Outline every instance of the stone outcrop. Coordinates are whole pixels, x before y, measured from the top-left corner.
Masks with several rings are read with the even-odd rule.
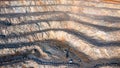
[[[116,62],[120,63],[120,10],[120,1],[118,0],[2,0],[4,1],[0,1],[0,56],[3,56],[11,54],[15,55],[18,53],[27,52],[32,49],[38,49],[38,54],[34,54],[40,58],[48,60],[62,61],[69,62],[69,59],[73,59],[73,61],[80,64],[80,68],[94,68],[96,64],[101,64],[101,68],[103,63],[107,63]],[[16,68],[21,67],[22,64],[22,68],[32,67],[35,68],[42,68],[50,67],[50,68],[54,67],[59,68],[55,66],[51,66],[40,65],[33,61],[30,60],[25,62],[20,62],[16,64],[1,66],[4,67],[11,67]],[[115,68],[114,65],[103,65],[106,68],[111,68],[109,67]],[[66,49],[70,52],[68,57],[66,57]],[[60,68],[64,68],[67,66],[61,65],[63,66],[59,66]],[[118,64],[117,67],[119,66]],[[71,67],[74,68],[76,67]]]

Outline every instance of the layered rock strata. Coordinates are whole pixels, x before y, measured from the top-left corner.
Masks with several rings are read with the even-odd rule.
[[[37,49],[38,51],[39,52],[35,55],[38,57],[44,59],[48,61],[62,61],[69,62],[70,59],[79,64],[80,64],[80,68],[86,68],[103,67],[108,68],[113,67],[111,68],[119,67],[120,59],[120,6],[120,1],[118,0],[65,0],[2,0],[4,1],[0,1],[0,56],[11,55],[11,54],[16,55],[17,55],[17,53],[27,52],[32,49]],[[52,68],[58,68],[59,67],[49,65],[41,65],[32,60],[29,60],[24,62],[20,62],[16,64],[10,65],[4,65],[0,67],[8,67],[16,68],[16,65],[21,68],[21,64],[23,68],[28,67],[39,68],[43,67],[44,68],[48,67]],[[61,65],[63,66],[59,66],[60,68],[64,68],[67,66],[65,65]],[[110,66],[110,63],[114,63],[113,65],[111,64]],[[70,68],[69,64],[67,68]],[[76,67],[72,66],[70,67],[74,68]],[[33,63],[35,65],[30,65]]]

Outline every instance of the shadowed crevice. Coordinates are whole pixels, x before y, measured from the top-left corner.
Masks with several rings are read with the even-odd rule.
[[[120,28],[118,27],[111,27],[100,25],[92,24],[89,22],[85,22],[81,20],[79,20],[70,16],[66,14],[65,13],[62,17],[54,16],[50,18],[37,20],[31,20],[22,22],[18,24],[14,24],[11,26],[21,25],[32,24],[44,22],[56,21],[60,22],[58,21],[62,22],[60,21],[73,21],[74,23],[78,23],[92,27],[93,27],[102,31],[109,32],[116,31],[120,30]]]
[[[92,64],[96,64],[92,67],[97,68],[105,66],[109,66],[120,67],[120,58],[112,58],[108,59],[103,58],[96,60],[93,60]]]
[[[93,59],[91,59],[91,62],[88,63],[92,65],[90,65],[91,67],[94,68],[94,67],[97,68],[102,66],[120,66],[119,63],[120,62],[120,59],[118,58],[105,59],[103,58],[103,59],[97,59],[97,60],[93,60]],[[51,43],[51,42],[55,42],[59,44],[59,43],[64,43],[58,40],[55,40],[55,39],[47,39],[47,40],[41,40],[41,41],[37,41],[33,43],[36,43],[36,44],[34,44],[35,45],[37,44],[38,45],[39,44],[40,45],[41,43]],[[8,46],[14,46],[15,49],[16,47],[19,48],[19,47],[29,46],[30,44],[26,44],[24,43],[24,44],[19,44],[20,43],[12,44]],[[83,54],[85,57],[87,56],[88,58],[91,58],[88,55],[86,55],[84,53],[80,52],[80,54]],[[19,46],[19,45],[22,45],[22,46]],[[56,46],[56,45],[53,45],[53,46]],[[7,55],[7,58],[9,55]],[[9,58],[12,58],[12,57],[9,57]],[[84,64],[84,65],[87,65],[87,64]],[[33,44],[31,44],[33,46]],[[22,62],[22,61],[19,61]],[[58,42],[60,42],[58,43]],[[28,42],[29,43],[29,42]],[[31,43],[31,42],[30,42]],[[66,43],[66,42],[65,42]],[[66,45],[66,44],[65,44]],[[62,46],[61,46],[62,47]],[[66,46],[65,46],[66,47]],[[69,46],[68,46],[69,47]],[[71,50],[70,51],[71,51]],[[28,53],[29,54],[29,53]],[[26,54],[25,54],[26,55]],[[78,55],[78,54],[77,54]],[[2,60],[2,59],[1,59]],[[8,61],[8,60],[7,60]],[[12,63],[13,64],[13,63]],[[89,65],[88,66],[89,66]]]
[[[24,44],[26,45],[22,44],[20,45],[22,46],[18,46],[17,42],[15,46],[14,44],[10,46],[14,46],[14,48],[18,48],[28,46],[36,46],[36,45],[41,47],[42,49],[42,46],[50,46],[52,48],[56,47],[60,48],[56,50],[60,51],[58,50],[63,51],[64,51],[64,49],[69,48],[70,50],[69,49],[71,56],[74,56],[75,57],[76,56],[77,58],[72,59],[75,60],[76,63],[80,62],[77,60],[78,58],[82,60],[81,62],[86,62],[86,60],[91,61],[89,59],[90,57],[82,52],[75,49],[76,48],[71,48],[73,47],[69,45],[69,42],[57,40],[55,39],[46,39],[48,40],[43,40],[37,41],[37,43],[33,45],[34,44],[31,45],[27,44],[29,45]],[[8,60],[7,59],[10,59],[12,58],[11,55],[6,55],[8,56],[4,55],[6,56],[0,57],[0,62],[3,61],[10,61]],[[21,53],[24,52],[23,50],[22,52],[18,52],[16,53],[18,54],[14,54],[18,56],[19,56],[19,53],[21,54],[25,54],[23,53]],[[62,53],[64,54],[60,54],[64,56],[62,57],[65,57],[64,52]],[[1,58],[6,58],[7,57],[9,58],[5,59],[5,60]],[[46,43],[48,43],[48,45],[43,45]],[[26,55],[30,53],[31,52],[27,51],[28,53]],[[51,43],[52,43],[52,44],[51,45]],[[31,50],[31,49],[30,48],[30,50]],[[33,49],[32,48],[32,50],[33,50]],[[38,52],[38,51],[37,50],[37,52]],[[50,50],[50,52],[51,52],[51,51]],[[57,55],[56,54],[56,56],[57,56]],[[14,56],[13,55],[13,57],[14,57]],[[69,56],[69,58],[70,58],[70,57]],[[17,57],[17,59],[18,59],[18,58]],[[61,58],[61,60],[62,60],[62,59]],[[11,61],[12,61],[13,60],[11,60]],[[74,55],[74,54],[75,54],[75,55]]]
[[[12,13],[0,14],[0,17],[12,18],[24,16],[35,16],[46,15],[59,14],[63,13],[64,15],[64,12],[60,11],[45,11],[43,12],[32,12],[20,13]]]
[[[45,40],[38,40],[38,41],[33,41],[33,42],[19,42],[19,43],[8,43],[8,44],[0,44],[0,49],[3,49],[3,48],[20,48],[20,47],[25,47],[25,46],[39,46],[42,47],[42,45],[41,44],[48,43],[52,45],[48,45],[52,47],[59,47],[60,49],[63,49],[63,50],[67,48],[69,48],[71,52],[73,52],[73,53],[77,53],[78,56],[79,56],[79,54],[82,54],[83,56],[85,56],[91,59],[90,57],[88,57],[88,55],[84,54],[83,52],[80,52],[74,48],[72,48],[72,46],[69,45],[69,42],[66,41],[57,40],[57,39],[45,39]],[[63,45],[61,46],[61,45]],[[52,43],[52,44],[51,43]],[[43,46],[44,46],[44,45]],[[3,47],[2,46],[3,46]]]
[[[0,17],[12,18],[24,16],[35,16],[46,15],[59,14],[73,14],[79,16],[81,16],[93,19],[94,20],[98,20],[102,21],[103,19],[104,22],[115,23],[119,23],[120,21],[120,17],[110,16],[104,16],[96,15],[81,13],[76,13],[69,11],[46,11],[42,12],[33,12],[19,13],[12,13],[0,14]]]
[[[102,31],[109,32],[116,31],[120,30],[120,28],[118,27],[112,27],[104,26],[100,25],[92,24],[89,22],[85,22],[81,20],[75,19],[77,18],[72,17],[65,13],[62,13],[65,15],[59,16],[53,16],[50,18],[44,19],[34,20],[24,21],[18,24],[13,24],[10,26],[16,26],[21,25],[32,24],[44,22],[55,21],[71,21],[85,25],[92,27],[93,27]],[[3,22],[5,21],[0,21]],[[46,13],[47,13],[47,12],[46,11]],[[54,12],[53,13],[54,15]],[[59,13],[59,12],[58,11],[58,13]],[[49,13],[48,12],[48,14],[49,14]]]
[[[71,6],[76,7],[82,7],[91,8],[100,9],[113,10],[120,10],[120,9],[116,8],[104,7],[102,7],[90,6],[78,4],[78,5],[73,4],[75,5],[71,4],[46,4],[42,5],[21,5],[11,6],[7,5],[9,6],[0,6],[0,8],[4,8],[8,9],[13,8],[26,7],[44,7],[55,6],[59,6],[59,7],[63,6],[68,7],[73,7]]]
[[[111,23],[119,23],[120,21],[120,17],[112,16],[99,15],[95,15],[89,14],[79,13],[67,12],[67,14],[71,14],[75,15],[79,17],[80,16],[88,18],[95,20],[106,22]]]
[[[5,21],[0,21],[0,28],[3,27],[7,26],[11,26],[13,24],[11,22]]]
[[[23,37],[30,35],[33,35],[37,33],[41,33],[46,32],[53,31],[57,32],[55,31],[62,31],[75,36],[82,40],[86,41],[90,44],[101,47],[106,46],[120,46],[120,41],[116,41],[106,42],[102,42],[98,40],[88,36],[83,33],[77,31],[73,29],[46,29],[44,30],[36,31],[24,33],[22,35],[22,33],[18,35],[11,35],[5,36],[7,37],[3,39],[5,40],[6,38],[6,40],[12,38],[10,39],[14,38]],[[0,45],[4,47],[5,43],[4,45],[2,44],[0,44]]]
[[[89,23],[87,22],[81,21],[74,18],[73,21],[80,23],[84,25],[86,25],[92,27],[93,27],[102,31],[109,32],[116,31],[120,30],[120,28],[118,27],[111,27],[100,25],[92,24],[91,25],[89,21]]]
[[[103,20],[104,22],[115,23],[120,23],[120,17],[110,16],[106,16],[94,15],[88,15],[86,16],[96,20]]]

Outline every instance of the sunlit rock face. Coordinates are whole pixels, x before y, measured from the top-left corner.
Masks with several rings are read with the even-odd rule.
[[[0,2],[0,57],[2,56],[6,56],[8,57],[8,59],[11,54],[15,56],[22,53],[23,52],[31,52],[32,49],[38,49],[35,52],[34,56],[36,56],[41,59],[48,61],[53,61],[57,62],[62,61],[67,62],[71,59],[80,65],[79,67],[66,65],[61,65],[57,66],[51,65],[46,65],[40,64],[35,61],[29,60],[22,62],[4,65],[5,62],[0,62],[1,67],[6,68],[19,68],[17,67],[27,68],[31,67],[36,68],[59,68],[91,68],[119,68],[120,58],[120,1],[118,0],[33,0],[3,0],[1,1]],[[7,63],[11,63],[10,61]]]

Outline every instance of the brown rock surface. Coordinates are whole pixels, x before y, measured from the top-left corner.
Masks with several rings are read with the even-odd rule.
[[[74,59],[72,60],[80,65],[80,67],[65,65],[56,66],[52,65],[44,65],[40,64],[35,61],[31,60],[29,60],[8,65],[4,65],[0,67],[3,68],[54,68],[93,68],[97,67],[97,64],[101,68],[119,68],[120,66],[120,13],[120,1],[118,0],[1,0],[0,3],[0,57],[5,56],[9,57],[9,55],[13,55],[16,56],[25,52],[29,53],[29,50],[31,53],[31,50],[36,49],[35,54],[33,54],[41,59],[48,61],[60,61],[69,62],[70,59]],[[68,53],[68,58],[67,56],[66,49],[69,54]],[[1,59],[3,58],[0,58],[0,66],[1,64]],[[115,64],[114,66],[114,63],[118,63],[117,65]]]

